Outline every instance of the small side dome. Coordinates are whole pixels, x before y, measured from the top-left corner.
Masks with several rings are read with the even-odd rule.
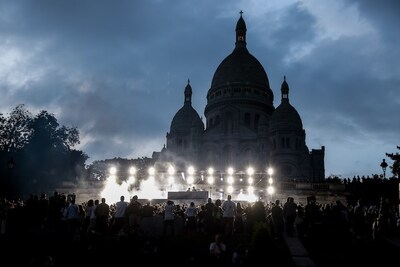
[[[289,103],[289,86],[286,80],[286,76],[284,76],[284,80],[281,86],[281,93],[282,97],[281,99],[281,103],[275,110],[272,115],[270,119],[270,131],[274,131],[282,129],[303,130],[302,120],[296,109]]]
[[[270,131],[282,130],[283,129],[288,130],[286,129],[297,130],[303,130],[303,126],[301,118],[299,114],[295,108],[288,102],[283,102],[276,108],[272,115],[270,119],[270,128],[269,126]]]
[[[192,107],[191,103],[192,89],[190,85],[190,81],[188,79],[188,83],[184,91],[185,98],[183,107],[176,113],[171,123],[170,130],[170,134],[189,134],[192,127],[198,127],[204,130],[204,124],[201,119],[196,110]]]
[[[193,126],[198,127],[199,127],[204,130],[204,124],[200,118],[198,114],[193,108],[191,105],[184,105],[175,115],[172,121],[170,129],[170,134],[189,134],[190,130]]]

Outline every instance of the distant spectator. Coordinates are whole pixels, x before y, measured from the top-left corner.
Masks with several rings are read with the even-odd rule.
[[[221,234],[217,234],[216,236],[215,234],[215,238],[214,242],[211,243],[209,248],[210,254],[214,260],[218,263],[223,263],[224,257],[225,259],[226,250],[226,246],[222,241],[222,236]]]

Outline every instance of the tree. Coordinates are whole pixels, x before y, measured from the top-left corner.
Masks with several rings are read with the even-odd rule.
[[[64,181],[69,180],[71,181],[86,175],[85,163],[88,157],[85,153],[79,150],[74,150],[73,147],[79,143],[79,131],[73,127],[67,127],[59,124],[55,116],[46,111],[40,111],[35,117],[22,105],[18,105],[6,118],[0,113],[0,158],[1,164],[5,166],[7,162],[12,156],[17,163],[12,172],[13,176],[4,174],[0,179],[2,184],[11,185],[8,189],[23,194],[31,193],[41,190],[42,193],[48,190],[53,190]]]
[[[75,128],[69,128],[65,126],[60,126],[57,120],[53,114],[50,114],[46,111],[41,111],[31,122],[30,128],[32,129],[32,134],[30,135],[29,146],[34,147],[37,149],[41,148],[50,149],[56,149],[62,151],[68,151],[75,145],[79,144],[79,131]]]
[[[17,152],[25,146],[29,141],[32,131],[30,125],[32,121],[32,115],[29,111],[25,109],[24,105],[20,104],[10,114],[8,118],[6,118],[1,115],[0,120],[0,151],[11,153]]]
[[[392,166],[389,166],[392,171],[394,177],[400,178],[400,154],[398,153],[386,153],[386,157],[387,156],[394,161]],[[398,147],[396,148],[400,150],[400,146],[396,146]]]
[[[84,167],[84,163],[88,157],[80,151],[73,150],[70,148],[79,143],[79,133],[77,129],[64,126],[60,126],[55,116],[46,111],[42,111],[32,119],[31,124],[32,133],[29,139],[29,143],[24,147],[25,161],[29,169],[35,169],[36,171],[32,176],[35,183],[44,184],[48,186],[54,186],[58,184],[62,181],[73,180],[79,175],[75,172],[78,166],[79,174]]]

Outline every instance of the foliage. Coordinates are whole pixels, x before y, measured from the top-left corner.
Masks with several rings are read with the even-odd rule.
[[[74,180],[81,176],[85,176],[85,162],[89,157],[83,152],[72,148],[79,143],[79,131],[72,127],[60,126],[55,116],[45,111],[40,111],[35,117],[22,105],[18,105],[9,115],[8,117],[0,116],[0,158],[3,166],[7,166],[6,162],[12,157],[15,162],[14,168],[2,170],[2,177],[1,182],[8,185],[8,191],[12,189],[20,194],[32,193],[40,190],[53,189],[60,185],[63,181]]]
[[[29,139],[32,134],[33,130],[30,126],[32,119],[32,114],[25,109],[24,105],[19,105],[6,117],[0,116],[0,151],[12,153],[16,152],[23,148],[29,141]]]
[[[400,176],[400,154],[398,153],[386,153],[386,157],[387,156],[394,161],[392,166],[390,166],[390,168],[392,171],[393,176],[399,178]],[[396,146],[398,147],[396,148],[400,150],[400,146]]]

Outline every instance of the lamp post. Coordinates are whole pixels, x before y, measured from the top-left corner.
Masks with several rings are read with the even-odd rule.
[[[383,177],[385,180],[386,176],[386,169],[388,165],[385,160],[384,158],[380,165],[382,167],[383,173]]]

